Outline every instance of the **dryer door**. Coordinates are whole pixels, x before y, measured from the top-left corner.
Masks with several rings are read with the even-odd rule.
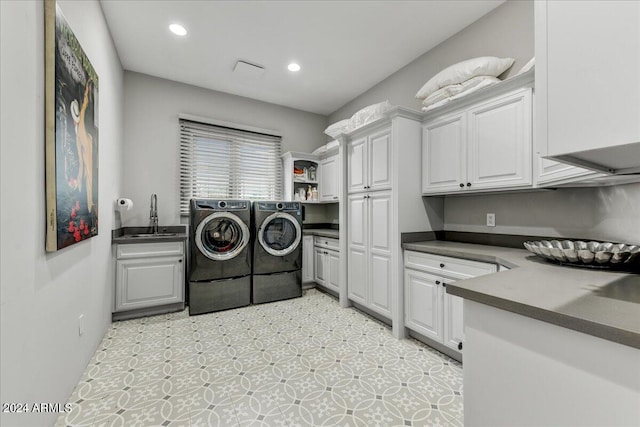
[[[208,216],[200,223],[196,229],[194,237],[196,245],[202,254],[211,259],[217,261],[223,261],[231,259],[239,255],[242,250],[246,247],[250,239],[250,232],[248,226],[237,216],[229,212],[215,212]]]
[[[300,225],[294,217],[286,213],[281,212],[277,212],[268,216],[262,223],[258,232],[258,240],[266,252],[274,256],[283,256],[292,252],[300,245],[302,234]]]

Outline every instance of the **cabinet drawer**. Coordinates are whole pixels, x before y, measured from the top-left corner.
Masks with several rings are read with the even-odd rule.
[[[405,251],[404,263],[405,267],[428,272],[460,278],[467,278],[492,273],[497,271],[497,267],[493,264],[431,254],[411,251]]]
[[[319,236],[314,236],[314,246],[317,246],[335,250],[339,250],[339,239],[323,237]]]
[[[117,251],[116,255],[117,259],[141,258],[165,256],[183,256],[184,246],[182,242],[159,242],[157,243],[144,243],[122,244],[117,245]]]

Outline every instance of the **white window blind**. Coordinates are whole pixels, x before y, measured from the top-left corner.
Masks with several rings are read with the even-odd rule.
[[[180,214],[189,214],[189,202],[191,198],[224,198],[262,200],[278,200],[281,196],[282,177],[280,156],[281,152],[281,137],[180,119]]]

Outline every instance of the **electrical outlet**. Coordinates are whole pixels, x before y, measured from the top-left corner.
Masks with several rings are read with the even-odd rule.
[[[486,225],[489,227],[494,227],[496,226],[495,213],[487,213],[486,218]]]
[[[84,316],[82,313],[78,318],[78,330],[79,336],[82,336],[84,333]]]

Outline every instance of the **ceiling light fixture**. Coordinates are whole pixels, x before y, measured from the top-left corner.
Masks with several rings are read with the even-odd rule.
[[[290,63],[288,66],[288,70],[294,72],[296,72],[300,70],[301,68],[299,64],[295,63]]]
[[[187,31],[182,25],[178,24],[170,24],[169,27],[170,31],[179,36],[185,36],[187,33]]]

